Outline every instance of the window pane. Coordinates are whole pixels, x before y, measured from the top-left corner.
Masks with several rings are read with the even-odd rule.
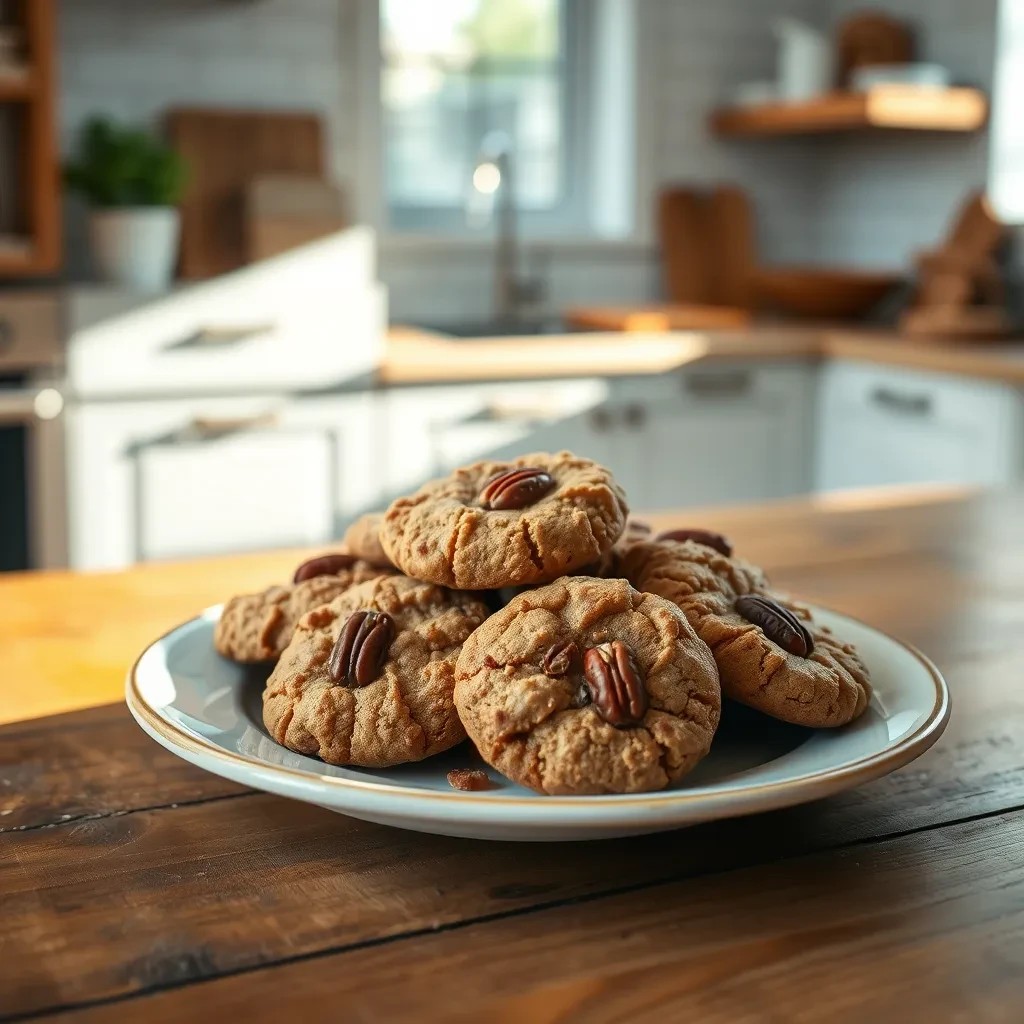
[[[556,58],[560,50],[559,0],[382,0],[382,28],[384,52],[388,59],[438,58],[456,67],[467,68],[480,61],[511,59],[550,60]]]
[[[565,157],[562,136],[564,96],[560,0],[383,0],[384,62],[382,88],[384,112],[386,189],[390,206],[461,210],[467,204],[472,173],[484,138],[492,131],[506,132],[512,143],[518,205],[530,210],[550,209],[562,199]]]

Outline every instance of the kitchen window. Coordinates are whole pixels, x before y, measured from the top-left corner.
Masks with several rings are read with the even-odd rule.
[[[485,165],[497,150],[507,150],[511,162],[513,189],[524,233],[557,237],[625,233],[631,177],[622,142],[628,127],[617,123],[616,109],[627,109],[621,98],[631,92],[629,76],[607,60],[609,39],[625,57],[632,38],[621,17],[631,5],[611,0],[380,0],[382,147],[384,198],[389,229],[395,233],[473,236],[489,229],[489,195],[494,186]],[[618,102],[602,104],[600,125],[595,115],[605,82],[614,77]],[[623,201],[607,203],[610,178]],[[615,132],[618,144],[611,153],[601,151]],[[594,211],[600,194],[603,210]]]

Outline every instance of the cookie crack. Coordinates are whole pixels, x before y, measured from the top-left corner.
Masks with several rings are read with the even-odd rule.
[[[522,536],[528,550],[530,560],[539,571],[543,571],[544,565],[537,545],[532,535],[530,527],[529,519],[523,518],[520,522]]]

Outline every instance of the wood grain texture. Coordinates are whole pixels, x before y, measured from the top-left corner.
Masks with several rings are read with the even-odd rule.
[[[776,327],[755,325],[739,330],[691,331],[665,335],[654,332],[624,334],[603,332],[535,338],[498,338],[457,340],[400,330],[390,338],[377,372],[378,380],[383,385],[585,376],[613,376],[670,372],[705,361],[845,358],[882,365],[892,365],[1024,385],[1024,346],[1019,340],[988,346],[960,346],[943,343],[940,335],[909,339],[895,332],[860,328],[825,327],[819,325]]]
[[[1019,684],[1024,648],[1024,493],[970,498],[937,492],[891,508],[892,494],[870,492],[843,499],[649,517],[654,526],[711,526],[730,534],[739,551],[764,564],[778,585],[867,620],[917,644],[933,656],[950,681],[955,709],[944,740],[908,768],[832,800],[780,812],[634,840],[566,845],[481,843],[391,830],[221,783],[181,764],[141,735],[122,710],[103,709],[3,727],[0,736],[0,806],[21,829],[0,833],[0,1016],[47,1013],[65,1006],[94,1007],[82,1020],[126,1019],[136,1012],[160,1021],[274,1006],[311,1019],[379,1020],[420,1010],[419,1019],[561,1020],[736,1019],[767,1006],[777,1020],[799,1019],[809,992],[829,1020],[879,1019],[910,997],[935,1019],[1005,1019],[1019,1005],[1024,918],[1022,875],[1024,689]],[[201,596],[216,574],[237,582],[251,573],[286,575],[297,555],[287,553],[177,566],[154,566],[111,577],[40,576],[12,582],[12,616],[36,586],[69,609],[92,600],[93,618],[69,619],[80,649],[106,619],[124,624],[144,597],[159,609]],[[26,679],[44,679],[45,667],[25,661]],[[117,640],[112,629],[94,653],[110,654]],[[80,671],[89,674],[89,649],[79,652]]]
[[[1017,813],[879,843],[736,870],[726,864],[715,874],[491,921],[162,993],[136,1004],[150,1024],[179,1021],[199,1014],[231,1020],[254,1007],[286,1007],[290,1017],[303,1020],[556,1021],[861,1021],[870,1020],[1017,1021],[1024,998],[1024,872],[1024,815]],[[90,1024],[124,1019],[125,1006],[115,1004],[60,1018]],[[631,863],[622,864],[621,882],[629,886]],[[668,863],[676,849],[662,853]]]
[[[161,750],[135,724],[123,703],[84,710],[76,714],[29,720],[0,730],[0,834],[76,820],[120,814],[141,808],[195,802],[248,792],[242,787],[205,772]]]
[[[266,173],[295,173],[321,179],[325,168],[321,120],[315,113],[183,108],[168,111],[167,124],[172,143],[185,161],[190,175],[181,205],[182,228],[180,270],[182,277],[191,279],[212,277],[244,265],[247,257],[244,208],[244,193],[250,181]]]
[[[907,131],[971,132],[983,127],[988,115],[988,104],[985,95],[977,89],[960,87],[938,90],[889,85],[872,88],[865,92],[834,92],[818,98],[794,102],[777,102],[758,106],[725,108],[713,112],[708,119],[708,127],[714,134],[725,137],[782,136],[885,129]]]

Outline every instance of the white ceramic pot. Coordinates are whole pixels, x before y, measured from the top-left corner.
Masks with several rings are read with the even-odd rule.
[[[96,265],[103,279],[135,291],[154,293],[166,290],[172,279],[177,257],[180,226],[178,209],[170,207],[129,207],[94,210],[91,215],[90,226],[91,244]]]
[[[830,41],[825,34],[793,18],[784,17],[776,20],[774,27],[779,43],[778,66],[778,86],[781,99],[795,102],[810,99],[828,92],[831,88],[833,71]]]

